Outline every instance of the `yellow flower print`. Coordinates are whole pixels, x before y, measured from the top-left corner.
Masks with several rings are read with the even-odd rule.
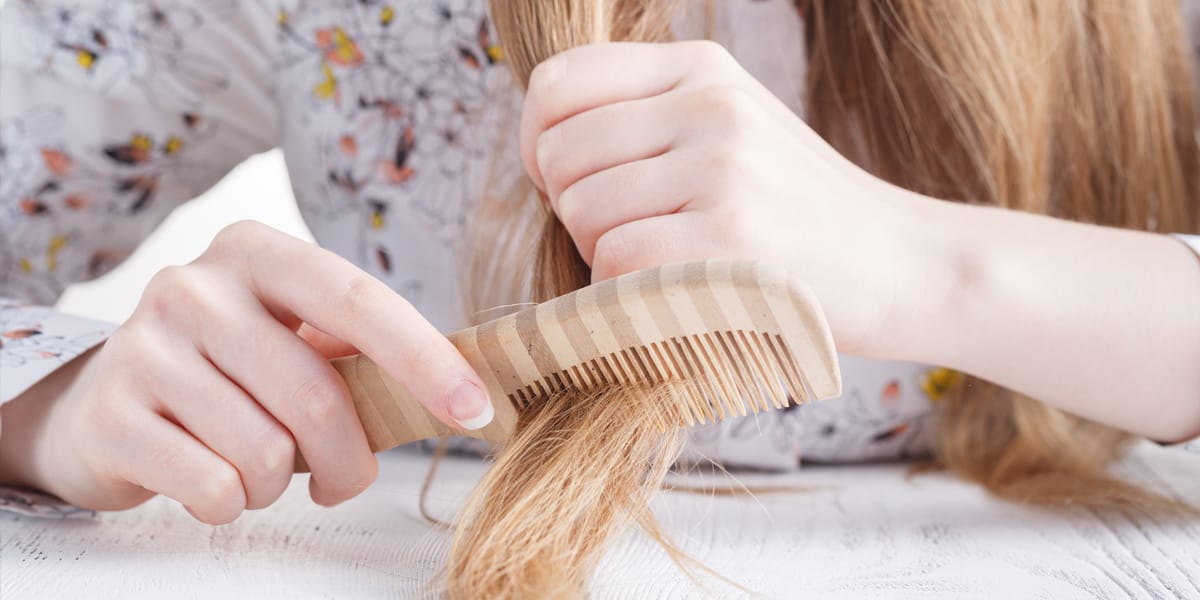
[[[165,142],[163,146],[163,152],[167,155],[173,155],[179,152],[183,147],[183,140],[176,136],[170,136]]]
[[[139,151],[148,153],[153,149],[153,142],[147,135],[137,134],[132,137],[129,143],[129,147]]]
[[[51,241],[47,250],[47,257],[46,266],[48,272],[55,272],[58,265],[57,261],[59,252],[67,245],[67,237],[60,235],[54,237]]]
[[[932,402],[937,402],[941,401],[949,390],[960,381],[962,377],[961,373],[945,368],[935,368],[922,375],[920,379],[920,384],[921,388]]]
[[[80,48],[76,52],[76,61],[82,69],[90,71],[94,66],[97,59],[97,54],[87,49]]]
[[[370,227],[375,230],[381,230],[385,224],[385,214],[387,209],[387,205],[377,200],[369,200],[367,201],[371,208]]]
[[[336,27],[331,30],[323,29],[316,32],[316,41],[324,56],[326,61],[345,67],[353,67],[361,65],[366,58],[355,41],[340,27]]]
[[[338,84],[337,79],[329,65],[326,63],[322,63],[321,68],[324,80],[313,88],[313,92],[316,97],[327,101],[336,95]]]

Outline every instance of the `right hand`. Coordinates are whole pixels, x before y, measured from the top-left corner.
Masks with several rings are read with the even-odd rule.
[[[245,509],[263,508],[276,500],[290,482],[297,448],[311,469],[310,495],[319,505],[334,505],[357,495],[374,481],[378,467],[356,415],[345,383],[327,361],[330,348],[359,349],[412,392],[438,419],[456,428],[491,409],[481,380],[454,346],[397,293],[336,255],[256,223],[244,222],[225,228],[202,256],[187,266],[169,267],[153,277],[134,313],[100,349],[85,357],[73,381],[44,408],[39,424],[13,422],[33,406],[5,412],[5,438],[28,426],[37,433],[28,445],[30,483],[85,509],[114,510],[132,507],[159,493],[179,501],[199,520],[214,524],[229,523]]]

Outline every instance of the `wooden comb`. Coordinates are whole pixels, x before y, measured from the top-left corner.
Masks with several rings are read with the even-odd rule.
[[[376,452],[414,441],[450,435],[473,437],[502,445],[515,427],[519,410],[563,388],[589,389],[616,383],[652,384],[673,379],[692,383],[680,401],[686,405],[680,427],[840,395],[841,381],[833,341],[819,305],[810,290],[788,279],[786,271],[754,261],[715,259],[659,266],[610,279],[492,321],[451,334],[449,338],[484,381],[495,408],[495,420],[479,431],[463,431],[445,426],[364,354],[336,359],[331,362],[346,381],[372,451]],[[297,457],[297,472],[306,470],[302,457]]]

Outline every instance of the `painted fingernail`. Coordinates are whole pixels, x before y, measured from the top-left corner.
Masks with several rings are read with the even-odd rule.
[[[477,386],[464,380],[451,393],[448,400],[448,411],[453,419],[465,430],[478,430],[489,424],[494,419],[494,409],[485,392]]]

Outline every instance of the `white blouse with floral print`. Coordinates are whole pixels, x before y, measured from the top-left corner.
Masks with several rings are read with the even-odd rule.
[[[141,2],[133,0],[7,0],[0,21],[0,291],[0,309],[0,402],[10,400],[62,364],[104,339],[115,326],[68,316],[48,308],[68,284],[100,276],[120,262],[176,207],[206,190],[246,157],[278,146],[284,149],[298,205],[316,240],[391,285],[445,332],[464,324],[458,275],[467,227],[491,170],[519,174],[519,165],[496,148],[513,136],[505,128],[520,101],[485,13],[485,0],[226,0]],[[728,465],[772,469],[796,468],[799,459],[849,462],[925,453],[930,410],[953,373],[916,364],[876,362],[843,357],[844,398],[696,429],[690,451]],[[789,0],[729,0],[718,4],[714,35],[780,99],[800,113],[804,64],[802,20]],[[699,37],[705,29],[700,15],[683,15],[676,24],[681,37]]]

